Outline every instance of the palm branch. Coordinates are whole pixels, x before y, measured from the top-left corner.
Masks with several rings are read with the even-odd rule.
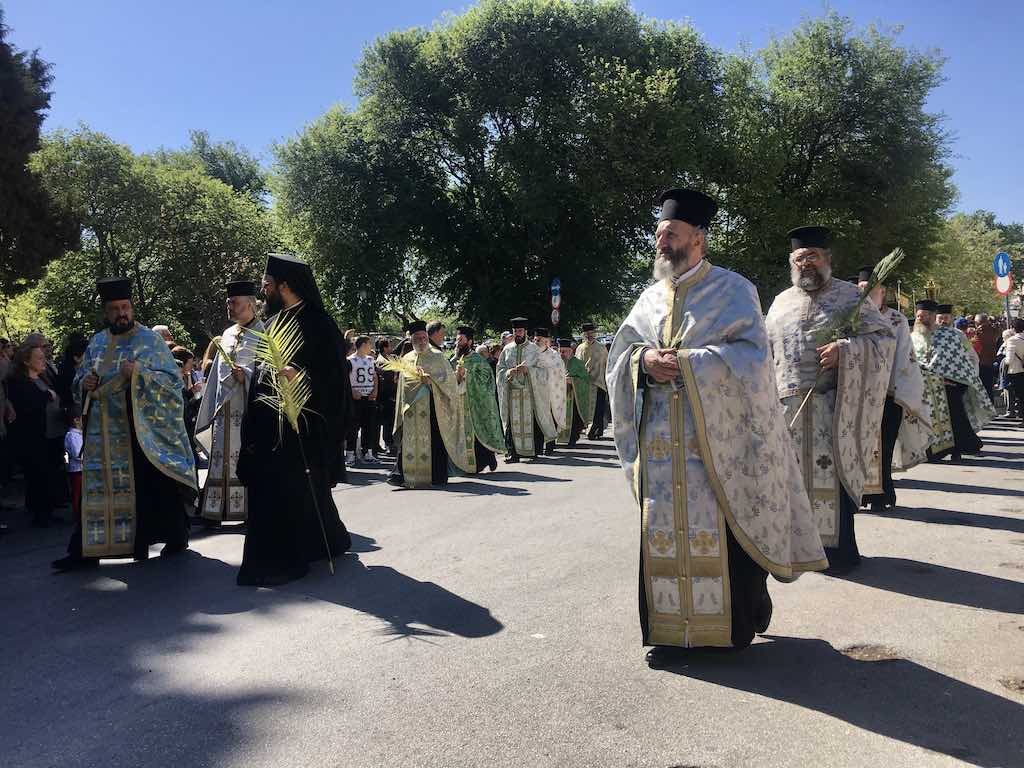
[[[220,343],[221,337],[217,336],[218,337],[211,336],[211,342],[223,360],[227,362],[230,367],[235,368],[236,364],[234,357],[226,351]]]
[[[294,316],[273,323],[263,332],[249,330],[257,337],[256,360],[264,365],[271,373],[269,379],[272,390],[271,394],[261,396],[259,400],[277,411],[282,421],[287,421],[295,433],[299,433],[299,419],[305,411],[311,395],[309,383],[303,370],[290,380],[281,373],[290,366],[303,344],[301,330]]]
[[[258,401],[274,409],[278,414],[280,429],[287,422],[296,435],[310,494],[323,536],[330,572],[334,574],[333,556],[331,552],[323,519],[321,515],[300,431],[299,419],[307,410],[306,406],[311,396],[310,384],[303,369],[290,379],[282,373],[290,366],[303,345],[303,338],[299,324],[294,315],[284,319],[280,317],[263,332],[251,331],[257,338],[256,360],[270,371],[271,394],[259,396]]]
[[[408,379],[418,382],[422,382],[422,376],[416,365],[402,358],[395,356],[391,356],[381,365],[382,369],[391,372],[396,372]]]

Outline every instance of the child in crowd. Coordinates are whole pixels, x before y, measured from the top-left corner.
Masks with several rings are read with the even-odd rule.
[[[64,447],[66,455],[66,468],[70,490],[73,520],[80,520],[81,512],[82,488],[82,459],[83,439],[81,414],[75,410],[70,413],[71,424],[64,438]]]

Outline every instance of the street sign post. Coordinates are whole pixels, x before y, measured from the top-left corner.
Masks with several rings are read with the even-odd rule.
[[[550,286],[551,296],[551,303],[552,309],[551,318],[552,330],[557,331],[557,327],[560,319],[561,293],[561,286],[560,279],[556,277],[552,281]]]
[[[996,277],[1000,278],[1009,276],[1012,266],[1012,262],[1008,253],[1004,252],[1000,252],[995,255],[993,263],[993,269]]]

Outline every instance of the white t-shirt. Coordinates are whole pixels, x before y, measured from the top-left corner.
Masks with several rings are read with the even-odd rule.
[[[376,374],[374,357],[370,355],[364,356],[354,354],[348,357],[351,367],[350,379],[352,390],[364,396],[370,395],[374,388]]]

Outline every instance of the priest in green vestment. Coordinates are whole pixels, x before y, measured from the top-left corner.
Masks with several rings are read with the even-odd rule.
[[[995,415],[992,403],[980,379],[977,362],[972,349],[966,348],[963,343],[964,334],[954,327],[937,323],[934,311],[918,308],[914,331],[911,336],[916,354],[922,368],[932,375],[933,388],[937,391],[940,380],[948,407],[952,434],[952,460],[957,461],[965,454],[981,453],[983,443],[977,434]],[[951,313],[950,305],[936,305],[938,313],[946,308]],[[934,399],[941,399],[942,392],[935,391]],[[938,450],[932,452],[932,459],[938,459]]]
[[[644,291],[617,332],[608,359],[607,384],[611,400],[615,444],[638,508],[640,523],[640,618],[644,644],[657,646],[647,657],[652,667],[672,662],[677,647],[711,646],[743,648],[768,627],[773,609],[766,582],[768,573],[789,582],[805,571],[824,569],[827,564],[774,386],[771,356],[756,288],[742,276],[709,263],[705,257],[707,230],[718,204],[695,189],[665,191],[656,237],[655,283]]]
[[[72,384],[75,395],[84,410],[83,489],[81,512],[68,546],[68,556],[52,563],[55,570],[66,571],[95,566],[102,557],[130,557],[144,561],[150,545],[164,541],[163,556],[180,553],[188,547],[188,522],[185,505],[197,495],[197,481],[193,450],[184,423],[181,375],[176,361],[162,336],[134,321],[130,279],[112,278],[99,281],[96,287],[103,305],[107,328],[93,336]]]
[[[465,369],[455,370],[445,355],[433,348],[428,338],[426,324],[422,321],[415,321],[406,328],[411,335],[412,350],[402,357],[397,396],[394,435],[400,448],[395,467],[387,479],[390,484],[407,488],[425,488],[446,486],[453,467],[464,473],[469,473],[461,386],[465,379]]]
[[[496,452],[505,450],[498,408],[494,372],[485,358],[473,349],[474,329],[464,325],[458,327],[455,350],[452,359],[457,371],[461,368],[464,372],[463,391],[462,395],[466,441],[466,463],[470,472],[475,473],[487,467],[493,472],[497,467]]]
[[[583,362],[589,373],[591,381],[591,397],[588,404],[588,413],[586,421],[588,426],[588,439],[597,440],[603,435],[605,428],[607,397],[605,380],[608,356],[607,350],[596,338],[597,327],[593,322],[583,323],[581,328],[585,339],[576,347],[575,356]]]
[[[584,363],[573,355],[573,339],[558,339],[558,345],[560,354],[566,368],[565,383],[566,399],[565,422],[556,440],[559,445],[575,446],[584,428],[589,411],[590,395],[590,376]]]
[[[521,457],[535,457],[543,454],[545,443],[556,439],[558,430],[553,419],[549,396],[548,371],[538,346],[527,339],[527,319],[522,317],[512,318],[513,338],[501,351],[496,368],[499,407],[507,448],[506,462],[517,463]]]

